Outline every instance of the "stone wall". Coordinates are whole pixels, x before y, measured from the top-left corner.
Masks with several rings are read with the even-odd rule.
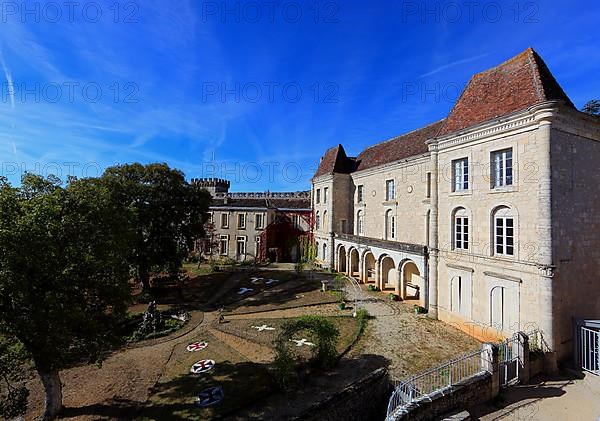
[[[404,414],[394,419],[397,420],[410,421],[431,420],[448,412],[473,406],[487,402],[493,397],[491,394],[493,376],[489,373],[485,372],[476,375],[453,387],[433,394],[422,405],[416,404]]]
[[[387,370],[384,368],[380,368],[337,393],[313,405],[293,420],[300,421],[307,421],[370,420],[384,419],[388,400],[391,393],[391,387]]]

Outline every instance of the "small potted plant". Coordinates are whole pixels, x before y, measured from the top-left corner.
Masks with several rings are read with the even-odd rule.
[[[398,295],[397,295],[394,293],[390,293],[389,296],[390,300],[393,301],[398,301]]]
[[[346,308],[346,304],[345,301],[342,300],[339,304],[339,306],[338,304],[340,310],[344,310]]]

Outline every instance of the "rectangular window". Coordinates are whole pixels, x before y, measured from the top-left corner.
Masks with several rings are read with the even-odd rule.
[[[469,186],[469,177],[468,158],[461,159],[452,161],[453,175],[453,181],[454,179],[453,187],[453,191],[461,191],[468,190]]]
[[[386,183],[386,200],[388,201],[395,200],[395,184],[394,180],[387,180]]]
[[[432,177],[431,173],[427,173],[426,176],[426,198],[431,198],[431,175]]]
[[[469,222],[468,217],[461,216],[457,216],[455,219],[455,241],[454,245],[456,249],[468,250],[469,242]]]
[[[323,202],[325,205],[328,201],[328,188],[324,188],[323,191]]]
[[[238,229],[245,229],[246,227],[246,214],[244,214],[240,213],[239,215],[238,213]]]
[[[255,225],[256,229],[263,229],[264,227],[264,215],[259,213],[255,215]]]
[[[221,227],[224,228],[229,228],[229,214],[227,213],[222,213],[221,216]]]
[[[319,204],[320,203],[320,199],[321,193],[320,189],[317,189],[316,192],[316,204]]]
[[[495,253],[499,255],[514,256],[514,219],[511,217],[495,217]]]
[[[391,218],[390,235],[391,239],[395,239],[396,234],[395,225],[395,216],[392,216]]]
[[[492,172],[491,176],[492,182],[492,188],[496,188],[505,186],[509,186],[513,184],[513,175],[512,148],[494,152],[491,154],[491,166]]]
[[[294,214],[293,216],[292,214],[292,224],[293,228],[299,229],[301,226],[300,219],[300,215],[298,215]]]
[[[212,213],[208,213],[207,216],[207,223],[210,224],[213,222],[213,215]]]
[[[238,236],[236,240],[237,245],[236,248],[236,255],[239,257],[245,256],[246,252],[246,237],[244,236]]]
[[[226,235],[222,235],[220,236],[219,245],[219,253],[222,255],[227,255],[228,253],[228,236]]]
[[[363,203],[364,199],[363,192],[363,187],[364,186],[361,185],[357,186],[357,203]]]

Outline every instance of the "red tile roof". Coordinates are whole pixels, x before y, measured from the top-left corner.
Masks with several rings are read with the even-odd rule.
[[[563,102],[568,106],[575,107],[556,80],[540,56],[530,47],[526,51],[493,68],[473,76],[457,101],[447,118],[417,130],[367,148],[355,160],[347,157],[341,144],[328,150],[323,157],[314,177],[334,172],[348,173],[354,171],[375,167],[428,152],[427,140],[457,132],[493,119],[526,109],[540,103],[554,100]]]
[[[529,49],[496,67],[473,76],[467,86],[454,106],[438,136],[443,136],[478,124],[505,115],[522,110],[539,103],[552,100],[564,101],[568,106],[574,106],[551,73],[542,59],[533,49]]]
[[[353,158],[348,158],[342,145],[340,143],[338,146],[328,149],[322,157],[318,168],[314,176],[315,177],[333,173],[349,173],[353,171],[355,167]]]
[[[370,147],[361,152],[356,159],[357,163],[356,171],[366,169],[401,160],[413,156],[426,153],[428,152],[428,147],[426,141],[436,136],[445,120],[441,120],[427,126]]]

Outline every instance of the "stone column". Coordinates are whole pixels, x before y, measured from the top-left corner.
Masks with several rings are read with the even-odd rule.
[[[402,278],[402,273],[401,269],[397,269],[396,275],[395,290],[395,294],[403,299],[401,292]]]
[[[491,373],[492,377],[491,383],[491,387],[489,399],[496,397],[500,391],[499,364],[499,350],[496,344],[489,343],[485,343],[481,348],[487,352],[483,353],[482,362],[482,369],[487,371]]]
[[[520,384],[528,384],[530,377],[529,347],[529,337],[522,332],[518,332],[513,336],[518,340],[513,342],[513,347],[516,347],[518,349],[513,349],[513,355],[518,355],[520,364],[519,369],[518,376]]]
[[[438,256],[439,252],[438,247],[438,164],[438,154],[437,143],[430,143],[431,161],[431,184],[430,189],[431,193],[430,204],[430,239],[427,286],[425,289],[425,304],[428,309],[428,315],[433,318],[438,318]]]
[[[378,260],[375,260],[374,271],[375,285],[380,289],[382,290],[383,288],[381,287],[380,270],[380,265]]]
[[[554,272],[553,249],[552,214],[552,179],[551,156],[551,120],[554,110],[546,108],[539,111],[536,118],[540,124],[536,134],[536,138],[538,150],[538,176],[537,197],[539,213],[537,218],[536,227],[539,248],[537,259],[540,272],[539,283],[539,328],[543,332],[543,336],[552,351],[555,352],[557,343],[554,332]]]

